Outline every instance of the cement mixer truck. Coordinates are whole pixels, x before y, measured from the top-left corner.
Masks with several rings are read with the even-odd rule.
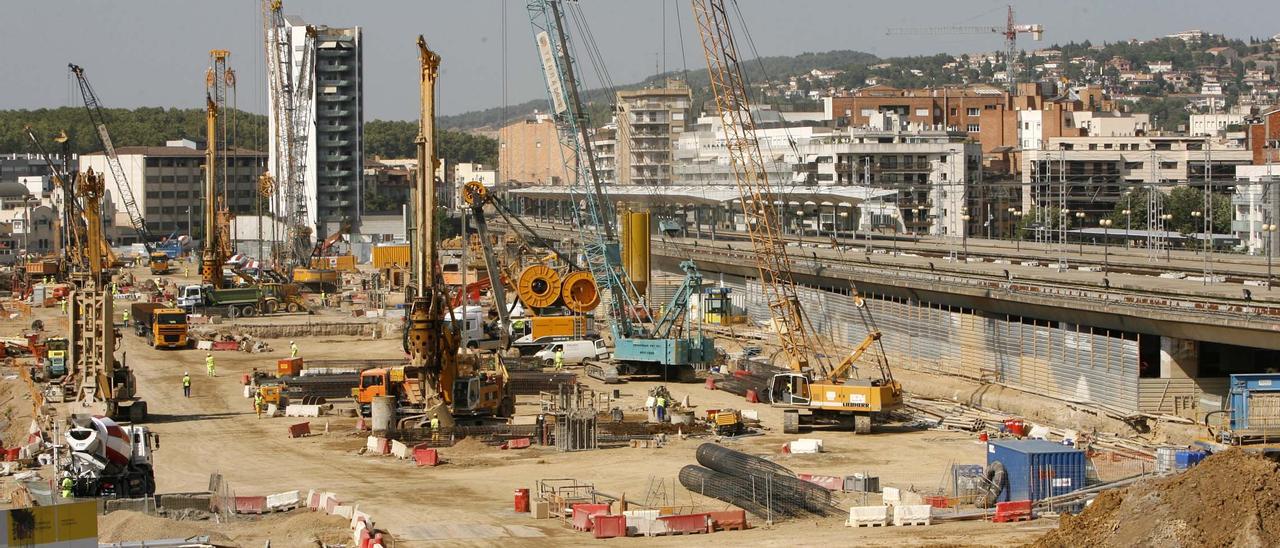
[[[74,414],[64,438],[70,454],[62,472],[74,481],[73,494],[78,497],[130,498],[154,495],[155,485],[152,454],[159,446],[159,436],[142,425],[121,426],[108,417]]]

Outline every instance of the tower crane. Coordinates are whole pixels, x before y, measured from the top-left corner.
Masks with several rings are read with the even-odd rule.
[[[276,265],[288,273],[293,267],[304,266],[311,253],[312,228],[308,224],[308,199],[305,182],[308,143],[312,123],[310,106],[312,99],[315,29],[309,26],[304,29],[302,44],[295,44],[284,19],[281,0],[263,0],[262,4],[272,132],[270,139],[272,165],[269,173],[273,180],[261,182],[262,187],[276,189],[274,213],[286,223],[285,242],[275,258]],[[293,62],[295,47],[301,54],[296,75]]]
[[[1004,52],[1009,95],[1013,96],[1016,92],[1016,65],[1015,56],[1017,52],[1017,47],[1016,43],[1018,34],[1030,34],[1034,41],[1041,41],[1044,30],[1043,25],[1037,24],[1016,23],[1012,5],[1008,5],[1007,10],[1007,20],[1005,26],[967,26],[959,25],[928,27],[895,27],[886,29],[886,35],[934,35],[987,34],[991,33],[1004,35],[1005,41],[1005,47]]]
[[[784,432],[796,433],[803,422],[831,422],[851,426],[858,433],[870,431],[872,418],[901,404],[902,388],[893,378],[886,362],[881,361],[879,378],[868,379],[848,378],[855,370],[852,365],[881,336],[870,323],[868,338],[842,364],[832,365],[800,301],[781,225],[774,206],[776,195],[770,183],[760,147],[745,80],[725,0],[691,0],[708,70],[710,85],[725,132],[725,142],[744,213],[756,268],[782,349],[789,361],[790,372],[777,374],[771,380],[767,394],[774,405],[784,407]]]

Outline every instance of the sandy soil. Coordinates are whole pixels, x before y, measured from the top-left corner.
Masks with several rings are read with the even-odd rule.
[[[512,511],[513,492],[543,478],[573,478],[594,484],[598,490],[632,501],[723,508],[725,503],[696,496],[678,487],[678,469],[694,462],[695,447],[707,440],[674,438],[661,449],[616,449],[564,454],[540,447],[517,451],[503,451],[472,443],[440,451],[446,465],[421,469],[393,458],[360,455],[364,442],[350,418],[328,417],[312,421],[313,437],[288,439],[287,426],[298,419],[257,419],[242,392],[241,377],[253,368],[274,369],[275,360],[286,355],[287,340],[268,340],[275,353],[216,352],[217,378],[204,377],[204,352],[193,350],[156,350],[130,332],[125,332],[122,345],[152,415],[152,428],[162,436],[156,459],[159,492],[204,491],[211,473],[220,472],[240,495],[260,495],[289,490],[330,490],[374,516],[378,526],[394,533],[398,546],[440,545],[442,534],[447,545],[509,545],[554,546],[595,542],[555,520],[535,520]],[[764,405],[745,403],[741,398],[694,384],[669,386],[677,400],[688,395],[697,413],[706,408],[727,407],[756,410],[769,433],[727,442],[732,447],[778,460],[798,472],[839,475],[863,472],[880,476],[882,485],[940,490],[950,464],[985,463],[984,447],[968,434],[909,430],[892,424],[869,436],[821,430],[802,436],[824,439],[826,453],[815,455],[783,455],[781,447],[796,436],[781,435],[781,412]],[[757,526],[754,530],[691,538],[615,539],[610,543],[654,546],[725,543],[773,546],[828,543],[879,546],[949,545],[956,546],[1022,545],[1057,525],[1051,519],[1019,524],[960,522],[917,528],[850,529],[840,517]],[[366,340],[343,336],[322,336],[315,340],[297,339],[303,359],[401,358],[398,339]],[[308,540],[294,535],[271,519],[213,527],[232,541],[259,545],[268,537],[277,545],[308,545]],[[113,515],[101,520],[105,539],[134,540],[123,536],[135,523],[152,522],[147,516]],[[639,408],[651,384],[642,382],[620,385],[621,398],[614,404],[626,409]],[[180,380],[185,370],[193,374],[193,395],[183,399]],[[537,413],[537,403],[523,397],[516,408],[519,414]],[[6,333],[17,333],[18,324],[0,323]],[[164,533],[187,531],[176,526],[157,530]],[[342,317],[333,311],[324,318]]]

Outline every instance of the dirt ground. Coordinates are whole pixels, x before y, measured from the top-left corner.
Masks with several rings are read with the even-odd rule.
[[[289,513],[247,517],[227,522],[176,520],[130,511],[116,511],[99,518],[99,542],[126,542],[141,539],[161,539],[184,538],[207,535],[211,544],[222,546],[262,546],[269,540],[273,546],[318,546],[317,541],[329,544],[351,544],[351,535],[348,519],[298,509]]]
[[[545,478],[573,478],[596,485],[597,490],[634,501],[720,509],[727,504],[692,494],[679,487],[676,477],[680,467],[694,463],[694,450],[704,439],[672,439],[663,449],[613,449],[565,454],[540,447],[506,452],[470,442],[440,450],[445,465],[423,469],[390,457],[361,455],[365,437],[354,431],[354,418],[326,417],[312,420],[313,437],[290,440],[286,431],[293,418],[257,419],[243,394],[241,377],[253,368],[274,369],[275,360],[287,355],[288,340],[269,340],[273,353],[216,352],[217,378],[204,376],[204,351],[152,349],[129,330],[123,333],[123,348],[137,376],[140,396],[148,402],[152,427],[162,438],[155,458],[159,492],[204,491],[213,472],[221,473],[239,495],[262,495],[294,489],[331,491],[373,516],[377,525],[397,536],[396,546],[447,545],[507,545],[554,546],[594,542],[591,537],[555,520],[538,520],[513,512],[513,492]],[[913,430],[891,424],[870,435],[818,430],[800,437],[781,435],[781,411],[696,384],[667,385],[677,400],[687,395],[696,412],[720,406],[755,410],[769,431],[764,435],[725,442],[731,447],[777,460],[798,473],[845,475],[861,472],[879,476],[883,486],[941,490],[950,464],[985,464],[984,446],[971,434]],[[724,543],[772,546],[830,543],[878,546],[982,546],[1027,544],[1056,526],[1056,521],[1044,519],[1018,524],[996,524],[978,521],[946,523],[927,527],[847,528],[842,517],[765,525],[752,518],[754,529],[691,539],[681,537],[616,539],[611,544],[655,546]],[[325,335],[314,340],[297,339],[303,359],[402,358],[398,340]],[[307,545],[306,539],[294,535],[272,520],[212,527],[236,543],[251,545],[270,537],[276,545]],[[149,531],[129,524],[152,521],[146,516],[113,514],[100,520],[105,540],[122,541]],[[795,437],[822,438],[826,452],[814,455],[783,455],[781,446]],[[638,382],[616,386],[622,394],[616,405],[628,409],[640,407],[651,383]],[[183,398],[180,380],[186,370],[193,374],[192,398]],[[518,414],[535,414],[539,407],[529,398],[519,400]],[[0,322],[6,334],[17,334],[14,322]],[[862,504],[862,499],[849,499],[844,506]],[[335,311],[321,317],[339,318]]]
[[[1061,548],[1084,545],[1115,547],[1144,545],[1151,546],[1280,546],[1280,463],[1240,450],[1234,449],[1210,457],[1187,472],[1169,477],[1141,482],[1126,489],[1108,491],[1099,496],[1080,516],[1064,518],[1060,528],[1036,542],[1038,548]]]

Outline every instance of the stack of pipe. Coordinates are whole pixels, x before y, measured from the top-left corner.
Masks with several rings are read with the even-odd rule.
[[[792,471],[776,463],[711,443],[704,443],[697,449],[696,456],[699,465],[688,465],[681,469],[679,476],[682,485],[689,490],[736,505],[753,514],[768,519],[777,519],[814,515],[825,516],[834,511],[831,501],[831,493],[818,485],[798,479]]]

